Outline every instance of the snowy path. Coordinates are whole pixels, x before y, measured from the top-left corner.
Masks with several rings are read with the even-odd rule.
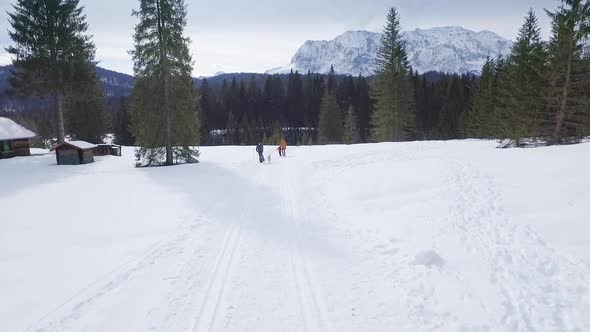
[[[578,254],[590,249],[590,227],[577,227],[590,217],[586,208],[590,179],[575,173],[590,153],[590,145],[531,151],[498,151],[488,142],[421,143],[367,145],[355,147],[289,148],[289,158],[273,158],[273,165],[259,165],[253,159],[251,148],[205,148],[201,165],[145,170],[132,169],[130,159],[103,158],[93,165],[76,168],[51,167],[52,156],[15,159],[0,163],[0,173],[13,176],[0,193],[0,270],[0,314],[2,331],[379,331],[590,331],[590,257]],[[539,162],[552,158],[572,160],[567,188],[556,180],[532,193],[514,184],[530,184],[564,170],[556,164]],[[113,213],[94,212],[75,219],[50,213],[67,196],[77,216],[108,196]],[[564,210],[545,205],[544,196],[558,189],[562,192],[555,204]],[[18,207],[26,199],[37,208],[24,218]],[[95,189],[82,195],[70,195],[86,185]],[[28,184],[21,171],[31,172],[34,180]],[[527,163],[539,165],[534,172],[528,172]],[[499,166],[514,161],[509,172]],[[575,245],[568,246],[563,234],[567,234]]]

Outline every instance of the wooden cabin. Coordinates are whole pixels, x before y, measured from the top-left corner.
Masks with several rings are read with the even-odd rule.
[[[94,162],[94,149],[97,148],[97,145],[83,141],[68,141],[70,142],[65,142],[54,147],[51,150],[56,152],[57,165],[76,165],[92,163]]]
[[[93,152],[95,157],[96,156],[121,156],[122,154],[122,146],[111,144],[97,144]]]
[[[30,156],[30,144],[29,140],[37,136],[36,134],[20,125],[10,119],[4,117],[0,117],[0,159],[10,158],[18,156]]]

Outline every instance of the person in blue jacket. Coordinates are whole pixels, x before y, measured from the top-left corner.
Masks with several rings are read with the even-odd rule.
[[[263,155],[264,149],[263,144],[259,142],[256,148],[257,153],[258,151],[259,159],[260,163],[264,163],[265,159]]]

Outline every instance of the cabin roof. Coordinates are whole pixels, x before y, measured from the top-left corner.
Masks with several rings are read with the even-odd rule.
[[[65,146],[73,147],[73,148],[81,150],[85,150],[92,149],[97,147],[97,145],[84,141],[69,141],[55,146],[51,149],[52,151],[62,147]]]
[[[37,136],[35,133],[29,130],[18,124],[12,120],[4,117],[0,117],[0,141],[12,140],[29,139]]]

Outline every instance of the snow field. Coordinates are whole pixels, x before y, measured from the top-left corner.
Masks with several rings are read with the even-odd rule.
[[[590,144],[522,150],[497,150],[493,141],[451,141],[316,147],[288,147],[286,158],[279,158],[270,146],[264,156],[273,151],[272,165],[257,163],[253,147],[222,147],[202,148],[202,164],[167,168],[133,169],[133,151],[126,147],[123,158],[99,157],[91,165],[57,167],[53,154],[0,161],[0,295],[0,320],[3,331],[400,331],[581,331],[590,329],[590,250],[590,228],[587,224],[590,180],[584,169],[590,160]]]

